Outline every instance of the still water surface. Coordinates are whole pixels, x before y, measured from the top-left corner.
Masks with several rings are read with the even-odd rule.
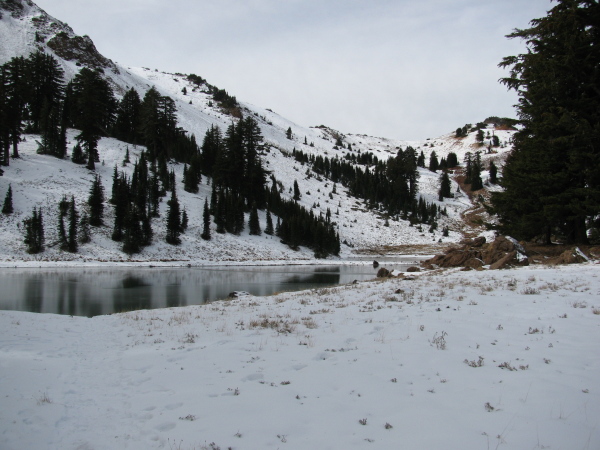
[[[310,289],[371,279],[375,278],[376,270],[370,265],[340,265],[336,266],[290,266],[170,268],[122,268],[40,269],[5,269],[0,274],[0,310],[12,310],[85,316],[92,316],[132,310],[172,307],[202,304],[211,301],[226,298],[231,291],[245,291],[258,296],[268,295],[277,292]],[[385,266],[402,270],[411,264],[405,261]]]

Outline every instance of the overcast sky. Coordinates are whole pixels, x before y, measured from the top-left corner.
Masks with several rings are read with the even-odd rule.
[[[77,34],[91,36],[101,54],[126,66],[143,66],[170,72],[195,73],[241,100],[270,109],[302,125],[327,125],[346,133],[358,133],[409,140],[433,138],[469,123],[480,121],[491,115],[515,117],[516,96],[497,81],[508,73],[496,67],[503,57],[524,52],[523,42],[504,38],[514,29],[527,27],[531,19],[545,16],[554,3],[548,0],[86,0],[33,0],[48,13],[69,24]]]

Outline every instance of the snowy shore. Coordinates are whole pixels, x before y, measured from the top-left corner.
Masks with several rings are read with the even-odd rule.
[[[452,270],[421,273],[407,279],[396,279],[262,297],[248,296],[201,306],[142,311],[90,318],[0,311],[0,440],[2,449],[263,449],[426,449],[597,449],[600,442],[600,265],[588,264],[548,268],[537,266],[499,271],[467,272]]]

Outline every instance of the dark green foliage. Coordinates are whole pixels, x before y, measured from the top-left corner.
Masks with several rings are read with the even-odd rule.
[[[423,152],[424,151],[421,151],[417,159],[417,166],[420,167],[425,168],[425,156]]]
[[[210,223],[210,214],[209,210],[208,201],[206,198],[205,200],[203,212],[203,231],[201,235],[201,238],[205,240],[210,240],[211,238]]]
[[[497,184],[498,180],[497,179],[497,168],[493,161],[490,162],[489,171],[489,180],[491,184]]]
[[[71,159],[73,163],[78,164],[83,164],[86,162],[86,158],[80,143],[78,142],[77,142],[72,151]]]
[[[258,212],[257,208],[256,203],[253,203],[250,213],[249,220],[249,234],[252,235],[260,235],[262,234],[259,221]]]
[[[571,243],[586,243],[588,239],[586,228],[600,212],[600,94],[598,90],[600,83],[600,35],[598,31],[600,3],[590,0],[558,0],[546,17],[532,20],[529,28],[515,31],[507,37],[524,39],[527,43],[528,53],[504,58],[500,66],[510,68],[510,75],[501,81],[510,89],[514,89],[519,95],[518,113],[521,127],[514,136],[514,149],[504,165],[501,182],[505,191],[492,194],[493,211],[500,217],[500,230],[519,239],[539,239],[549,243],[553,234]]]
[[[166,242],[172,245],[178,245],[182,242],[180,238],[181,230],[180,205],[176,195],[176,191],[173,187],[171,198],[168,202],[168,209],[166,221],[166,236],[165,238]]]
[[[293,189],[293,199],[297,201],[299,201],[301,197],[301,195],[300,190],[298,185],[297,180],[294,180]]]
[[[97,227],[103,225],[104,205],[105,198],[104,193],[104,188],[102,185],[100,176],[96,175],[91,187],[88,199],[88,203],[90,210],[89,225]]]
[[[446,171],[443,171],[440,177],[440,186],[438,194],[438,200],[442,202],[444,198],[452,198],[453,196],[451,189],[451,182],[449,177]]]
[[[99,139],[103,136],[108,136],[113,124],[116,102],[111,86],[102,76],[101,72],[89,69],[84,67],[73,79],[70,86],[71,98],[69,97],[71,121],[74,127],[79,129],[80,133],[76,137],[77,141],[81,143],[87,154],[87,167],[91,170],[95,170],[95,162],[100,162],[97,146]]]
[[[274,234],[274,230],[273,225],[272,218],[271,214],[269,210],[267,210],[266,217],[267,224],[266,225],[265,230],[265,234],[269,235],[273,235]]]
[[[446,160],[448,168],[452,168],[458,166],[459,163],[458,160],[456,153],[452,152],[451,151],[448,155]]]
[[[141,100],[136,90],[132,88],[126,92],[116,108],[116,116],[113,134],[118,139],[133,144],[138,144],[142,143],[142,138],[140,132],[140,120]]]
[[[11,214],[14,212],[12,197],[12,187],[10,184],[5,197],[5,198],[2,209],[2,213],[6,215]]]
[[[64,220],[64,216],[61,211],[59,215],[58,234],[58,241],[60,250],[66,251],[68,248],[68,243]],[[59,204],[59,208],[60,210],[60,206]]]
[[[180,225],[180,229],[182,233],[185,233],[188,227],[188,223],[189,221],[187,213],[185,209],[185,207],[181,215]]]
[[[26,219],[23,221],[25,233],[24,242],[27,246],[27,252],[31,254],[36,254],[44,251],[44,230],[42,213],[41,208],[39,210],[34,207],[31,217]]]
[[[429,164],[428,169],[433,172],[436,172],[439,168],[439,163],[437,157],[436,151],[432,151],[430,155]]]
[[[67,242],[67,246],[66,250],[70,252],[74,253],[78,251],[78,228],[79,216],[76,208],[75,203],[74,197],[71,198],[69,209],[69,225]]]
[[[221,107],[225,109],[231,109],[237,107],[237,101],[235,96],[230,96],[225,90],[221,89],[215,89],[213,93],[213,99],[218,102]]]
[[[494,134],[492,137],[492,145],[495,147],[499,147],[500,145],[500,141],[498,136]]]
[[[287,132],[286,130],[286,135],[287,139],[291,140],[292,138],[292,131],[291,127],[288,127]]]
[[[87,243],[91,241],[91,234],[90,229],[89,216],[84,212],[80,220],[79,225],[79,242],[83,244]]]

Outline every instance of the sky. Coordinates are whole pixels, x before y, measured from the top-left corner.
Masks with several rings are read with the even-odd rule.
[[[514,29],[527,27],[531,19],[543,17],[554,4],[547,0],[257,0],[33,0],[47,13],[70,25],[77,34],[91,36],[101,54],[125,66],[141,66],[168,72],[195,73],[241,100],[272,110],[301,125],[326,125],[343,132],[409,140],[420,140],[437,137],[467,123],[479,122],[490,116],[515,117],[516,95],[497,81],[509,72],[497,67],[503,57],[524,52],[524,42],[504,37]]]

